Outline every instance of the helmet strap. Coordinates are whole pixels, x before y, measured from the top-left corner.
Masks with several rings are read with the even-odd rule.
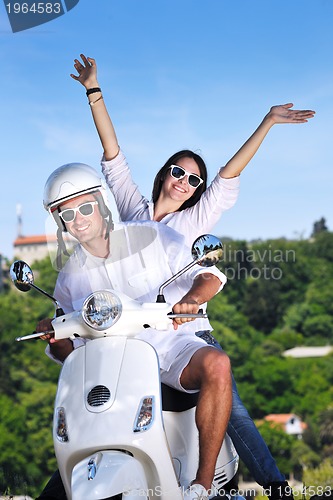
[[[69,256],[70,255],[67,250],[65,243],[63,239],[62,232],[63,232],[60,226],[57,230],[57,238],[58,244],[57,249],[56,264],[56,268],[58,271],[62,269],[62,259],[63,255]]]
[[[109,233],[113,230],[114,226],[113,220],[112,218],[112,214],[110,210],[106,204],[101,192],[99,190],[94,193],[95,197],[95,198],[98,202],[98,205],[101,216],[102,216],[106,223],[106,225],[105,240],[109,238]]]
[[[109,236],[110,232],[114,229],[114,225],[112,217],[112,214],[108,207],[105,207],[107,213],[107,217],[105,218],[106,224],[105,240],[109,238]]]

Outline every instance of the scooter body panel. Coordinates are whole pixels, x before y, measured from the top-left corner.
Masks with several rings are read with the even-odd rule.
[[[163,411],[163,419],[166,433],[177,477],[181,485],[187,485],[194,479],[198,467],[199,451],[199,437],[197,428],[195,422],[195,407],[186,411],[178,412]],[[235,475],[238,468],[239,458],[230,437],[226,435],[217,460],[216,466],[216,470],[212,487],[219,490]]]
[[[72,495],[72,500],[80,500],[84,499],[95,500],[106,498],[116,495],[122,490],[127,497],[131,492],[131,498],[135,498],[135,495],[142,500],[144,491],[148,493],[148,486],[142,465],[138,460],[131,456],[119,451],[104,451],[96,453],[90,460],[90,466],[94,468],[87,481],[87,459],[83,460],[74,467],[72,477],[72,483],[71,487]],[[98,480],[95,479],[98,473]]]
[[[161,409],[161,398],[158,360],[155,351],[149,344],[134,338],[127,339],[123,337],[107,337],[92,341],[72,352],[65,362],[60,376],[55,404],[54,433],[55,450],[60,472],[68,497],[71,498],[71,478],[74,467],[82,460],[86,460],[86,475],[88,479],[89,469],[88,464],[91,457],[97,452],[105,450],[125,450],[142,464],[149,490],[158,492],[157,497],[167,500],[175,500],[182,498],[174,470],[164,430]],[[147,430],[135,433],[133,429],[138,414],[141,402],[145,396],[153,399],[153,421]],[[92,406],[87,402],[92,390],[97,387],[106,388],[110,394],[109,399],[99,406]],[[63,408],[68,434],[68,441],[60,441],[57,434],[57,410]],[[109,476],[108,481],[111,485],[113,479]],[[97,473],[93,481],[99,481]],[[127,484],[124,480],[123,488],[127,489]]]

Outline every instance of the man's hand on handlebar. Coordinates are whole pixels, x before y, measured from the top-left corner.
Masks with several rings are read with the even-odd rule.
[[[194,300],[190,298],[184,298],[173,306],[173,314],[197,314],[199,310],[200,305]],[[175,318],[174,317],[173,322],[174,329],[177,330],[179,325],[190,321],[194,321],[195,318],[185,317]]]
[[[45,332],[45,335],[40,336],[40,339],[45,340],[47,340],[50,344],[58,341],[54,338],[54,332],[52,324],[52,319],[48,318],[45,318],[38,322],[37,326],[36,327],[36,332],[39,333]]]

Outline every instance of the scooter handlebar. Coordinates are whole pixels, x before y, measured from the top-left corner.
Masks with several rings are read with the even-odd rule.
[[[202,309],[199,309],[198,313],[168,313],[168,317],[172,319],[177,318],[190,318],[199,319],[203,318],[205,319],[208,317],[206,313],[205,312],[204,314]]]
[[[27,340],[39,338],[45,335],[52,334],[55,332],[52,329],[51,331],[39,332],[34,332],[33,334],[25,335],[27,336],[16,337],[15,341],[16,339],[17,342]]]

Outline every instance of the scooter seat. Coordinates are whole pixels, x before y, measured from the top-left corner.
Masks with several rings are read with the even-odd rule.
[[[199,392],[195,393],[186,393],[175,389],[162,383],[161,385],[162,393],[162,410],[167,411],[180,412],[188,410],[196,406],[198,399]]]

